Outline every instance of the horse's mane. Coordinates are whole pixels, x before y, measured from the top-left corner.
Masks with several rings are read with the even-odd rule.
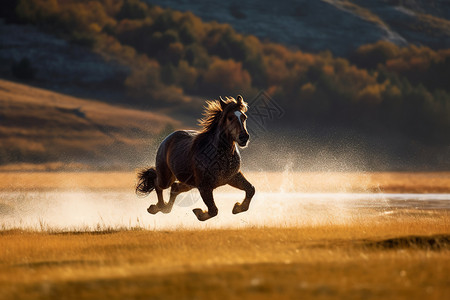
[[[247,111],[248,107],[247,103],[243,101],[238,102],[235,98],[231,97],[225,97],[225,99],[219,100],[210,100],[206,101],[205,109],[203,114],[203,118],[199,120],[199,125],[203,128],[203,132],[211,130],[216,125],[217,125],[224,110],[222,108],[220,101],[226,102],[225,110],[229,111],[230,110],[239,110],[245,113]]]

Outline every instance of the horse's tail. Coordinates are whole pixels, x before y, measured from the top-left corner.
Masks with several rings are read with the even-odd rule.
[[[136,194],[141,196],[145,196],[149,194],[150,192],[154,190],[155,186],[154,187],[154,182],[157,176],[156,169],[155,167],[151,167],[143,170],[138,173],[138,182],[136,186]]]

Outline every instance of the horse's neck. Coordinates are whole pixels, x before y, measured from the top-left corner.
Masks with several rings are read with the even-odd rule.
[[[223,151],[227,153],[233,153],[235,148],[235,143],[231,138],[227,137],[225,133],[218,127],[214,137],[216,146],[217,146],[218,151]]]
[[[235,147],[235,142],[224,134],[223,130],[220,129],[218,125],[207,131],[202,133],[196,138],[199,144],[201,149],[207,149],[204,151],[208,151],[208,153],[217,153],[228,154],[232,155],[235,151],[236,145]]]

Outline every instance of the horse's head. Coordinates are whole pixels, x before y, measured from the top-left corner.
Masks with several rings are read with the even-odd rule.
[[[227,98],[227,102],[220,98],[220,104],[223,112],[222,117],[220,122],[225,133],[228,136],[240,146],[245,147],[249,139],[249,135],[246,126],[246,121],[247,117],[245,113],[247,109],[247,104],[243,100],[242,96],[238,95],[236,99],[231,98]]]

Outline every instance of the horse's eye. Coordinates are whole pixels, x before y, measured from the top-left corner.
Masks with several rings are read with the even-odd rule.
[[[230,122],[232,120],[232,116],[228,116],[227,120],[228,119]]]

